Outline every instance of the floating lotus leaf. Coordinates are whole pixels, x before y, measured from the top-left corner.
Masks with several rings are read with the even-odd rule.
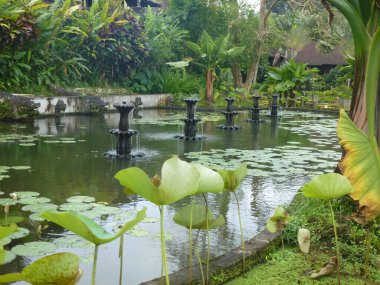
[[[53,242],[56,246],[61,247],[70,248],[74,247],[85,248],[90,248],[94,246],[94,244],[79,236],[73,235],[69,235],[67,236],[61,237],[54,240]]]
[[[200,174],[194,165],[181,160],[176,156],[165,161],[162,167],[161,174],[161,180],[155,185],[144,171],[136,167],[127,168],[116,173],[115,177],[120,183],[128,189],[157,205],[164,205],[173,203],[187,196],[194,194],[198,190],[198,186]]]
[[[0,225],[2,226],[6,225],[7,222],[8,226],[10,224],[16,224],[22,222],[24,219],[24,217],[20,216],[8,216],[6,220],[5,217],[0,217]]]
[[[18,227],[16,232],[13,233],[8,236],[9,238],[13,240],[14,239],[19,239],[27,236],[31,233],[30,232],[28,229],[20,227]]]
[[[136,211],[134,210],[126,210],[128,211],[123,211],[112,216],[113,220],[117,222],[118,221],[122,221],[122,222],[129,219],[136,214]],[[143,223],[146,219],[150,219],[148,218],[146,218],[142,221]]]
[[[0,191],[0,195],[6,194],[4,192]]]
[[[31,242],[20,245],[18,245],[12,248],[11,251],[17,255],[22,256],[40,256],[48,254],[54,252],[57,248],[57,246],[51,242],[35,241],[36,242]]]
[[[21,209],[24,211],[28,211],[38,213],[36,212],[41,212],[51,210],[55,210],[59,207],[57,205],[53,204],[40,204],[36,203],[38,204],[34,204],[23,206]]]
[[[7,204],[11,206],[12,205],[18,204],[16,203],[18,202],[10,198],[1,198],[0,200],[0,204],[1,206],[5,206]]]
[[[2,180],[6,178],[9,178],[11,176],[7,175],[0,175],[0,180]]]
[[[149,235],[149,232],[145,230],[136,228],[137,229],[132,229],[126,232],[126,234],[127,234],[134,237],[144,237]]]
[[[43,134],[45,135],[40,135],[41,138],[48,138],[55,137],[55,135],[51,134]]]
[[[343,173],[349,180],[354,188],[351,194],[352,199],[359,201],[359,215],[357,220],[365,224],[380,214],[380,156],[378,147],[378,143],[374,137],[369,138],[365,133],[358,129],[343,110],[341,110],[337,133],[341,144],[345,151],[345,155],[340,165]]]
[[[244,179],[247,174],[247,165],[248,164],[244,163],[238,168],[233,170],[218,170],[218,172],[222,177],[224,181],[224,186],[227,190],[232,192],[236,191],[239,186],[241,181]]]
[[[31,197],[35,197],[40,195],[40,193],[31,191],[19,191],[17,192],[13,192],[17,195],[18,199],[28,198]]]
[[[33,143],[20,143],[19,146],[30,147],[30,146],[34,146],[37,144]]]
[[[171,233],[169,233],[165,232],[164,235],[164,240],[169,241],[173,240],[174,239],[174,235]],[[160,233],[156,233],[152,235],[153,239],[158,240],[162,239],[161,238],[161,234]]]
[[[40,212],[36,212],[36,213],[31,214],[29,217],[31,221],[39,222],[47,220],[41,217],[40,216]]]
[[[72,144],[77,142],[75,141],[73,141],[65,140],[60,142],[63,144]]]
[[[80,211],[80,213],[90,219],[95,220],[93,219],[98,219],[102,217],[102,214],[94,211],[95,210],[89,209],[91,210]]]
[[[11,168],[15,170],[27,170],[31,169],[31,166],[12,166]]]
[[[9,171],[10,167],[8,166],[0,166],[0,173],[4,173]]]
[[[16,257],[16,256],[13,252],[4,250],[0,246],[0,265],[9,263],[13,261]]]
[[[0,283],[5,283],[18,281],[22,280],[30,283],[34,285],[74,285],[78,282],[82,275],[82,271],[79,267],[80,258],[76,255],[71,253],[56,253],[39,259],[23,269],[21,273],[13,273],[2,275],[0,277]]]
[[[350,193],[354,190],[349,180],[344,176],[339,174],[333,173],[329,173],[327,174],[323,174],[316,177],[306,184],[303,187],[304,196],[307,197],[316,198],[325,200],[329,200],[337,198]]]
[[[63,227],[88,240],[97,245],[107,243],[117,238],[121,235],[126,231],[131,229],[138,223],[145,218],[146,214],[146,207],[142,210],[138,211],[134,218],[123,225],[119,232],[115,234],[111,234],[104,230],[104,228],[100,226],[92,220],[82,215],[75,212],[61,212],[63,213],[49,211],[41,213],[42,217],[59,225]]]
[[[80,256],[80,260],[81,262],[86,264],[94,262],[93,261],[94,257],[93,253],[88,253],[84,254]]]
[[[44,197],[27,197],[25,198],[20,199],[17,201],[21,204],[27,205],[44,204],[51,202],[51,199]]]
[[[57,144],[62,142],[58,140],[47,140],[43,142],[45,143],[52,144]]]
[[[95,198],[94,197],[86,196],[75,196],[68,198],[66,201],[70,203],[90,203],[95,201]]]
[[[224,216],[220,215],[215,218],[215,217],[211,210],[207,209],[204,205],[197,205],[189,204],[179,210],[175,215],[173,219],[176,223],[185,227],[188,228],[199,229],[214,229],[224,225],[225,223]]]
[[[12,240],[8,237],[4,237],[4,238],[0,240],[0,246],[9,245],[7,244],[11,243]]]
[[[65,141],[75,141],[75,138],[60,138],[60,140]]]
[[[65,203],[60,206],[59,209],[63,211],[84,211],[89,209],[93,207],[89,204],[85,203]]]
[[[144,223],[158,223],[159,221],[159,219],[157,218],[152,217],[148,217],[146,218],[141,222]]]
[[[109,206],[99,205],[101,206],[96,206],[92,209],[90,210],[100,215],[111,215],[119,213],[122,211],[120,208]]]

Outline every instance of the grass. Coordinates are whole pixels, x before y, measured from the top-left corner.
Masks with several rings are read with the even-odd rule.
[[[255,266],[245,274],[227,283],[229,285],[248,285],[273,284],[277,285],[308,284],[337,284],[337,273],[315,280],[310,279],[311,273],[317,272],[327,264],[330,257],[335,255],[333,227],[331,221],[328,204],[319,200],[306,198],[299,192],[288,210],[290,214],[290,222],[283,232],[286,245],[285,249],[278,248],[267,255],[265,262]],[[371,231],[372,241],[370,251],[370,267],[371,277],[368,281],[364,276],[365,270],[365,230],[355,222],[349,219],[350,215],[355,211],[356,206],[349,197],[343,197],[334,201],[333,206],[338,224],[338,232],[341,250],[342,278],[342,284],[358,285],[363,284],[380,284],[380,235],[379,218],[368,225]],[[308,228],[311,233],[311,249],[309,254],[302,254],[298,247],[297,236],[298,228]]]

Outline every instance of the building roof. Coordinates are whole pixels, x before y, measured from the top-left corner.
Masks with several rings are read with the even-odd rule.
[[[344,65],[348,63],[345,60],[342,51],[338,46],[332,53],[320,53],[317,49],[315,43],[309,43],[301,50],[297,53],[294,60],[298,63],[302,62],[312,66],[329,65],[339,65],[337,64]]]

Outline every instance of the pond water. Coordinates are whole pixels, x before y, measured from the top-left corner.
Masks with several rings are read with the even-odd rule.
[[[148,207],[148,219],[126,234],[124,240],[124,284],[137,284],[159,276],[161,268],[160,242],[159,238],[158,207],[138,197],[128,197],[122,192],[122,188],[113,177],[116,172],[124,168],[134,166],[142,168],[151,176],[160,172],[161,164],[174,154],[189,161],[196,161],[214,168],[235,168],[243,162],[248,162],[249,175],[243,182],[237,193],[240,200],[244,231],[246,240],[264,228],[266,221],[277,206],[288,204],[301,186],[315,175],[331,171],[339,160],[341,152],[335,133],[337,117],[332,115],[285,111],[279,119],[264,118],[264,123],[254,124],[244,122],[250,114],[241,111],[236,121],[243,129],[233,131],[217,129],[215,125],[223,123],[224,117],[216,113],[197,113],[203,122],[199,129],[207,139],[199,141],[185,141],[173,139],[174,135],[182,133],[182,123],[179,119],[185,116],[185,111],[178,112],[158,110],[143,110],[142,118],[132,120],[131,127],[139,132],[133,143],[135,152],[141,152],[146,155],[131,160],[107,158],[101,154],[113,149],[115,144],[114,138],[106,132],[118,126],[119,114],[114,113],[97,116],[64,116],[60,118],[42,118],[29,125],[21,124],[0,124],[0,192],[0,204],[4,204],[10,193],[22,191],[34,191],[47,198],[38,200],[39,204],[51,203],[65,209],[76,207],[111,231],[144,206]],[[65,251],[77,253],[82,257],[81,266],[85,272],[79,284],[90,284],[93,248],[87,243],[73,239],[72,235],[61,228],[43,221],[35,221],[35,215],[44,208],[24,207],[34,203],[25,198],[10,208],[10,215],[23,215],[26,219],[18,225],[29,230],[31,234],[11,241],[5,248],[19,254],[14,261],[0,267],[0,274],[19,271],[32,261],[40,258],[39,253],[20,253],[16,246],[35,241],[51,242],[51,252]],[[213,212],[225,216],[226,225],[211,232],[211,255],[218,256],[241,244],[236,202],[232,196],[226,192],[215,195],[208,195],[208,203]],[[203,201],[199,198],[187,198],[167,207],[165,221],[169,267],[170,272],[188,266],[188,231],[174,223],[172,219],[176,211],[193,200]],[[98,265],[97,284],[118,284],[119,269],[118,240],[100,247]],[[78,194],[93,197],[95,201],[89,201],[86,206],[70,203],[65,200]],[[201,232],[198,237],[200,250],[205,251],[207,236]],[[40,235],[37,228],[42,228]]]

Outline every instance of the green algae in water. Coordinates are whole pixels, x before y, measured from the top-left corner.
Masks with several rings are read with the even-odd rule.
[[[41,241],[35,241],[37,242],[32,242],[26,243],[22,245],[18,245],[12,248],[11,251],[15,254],[19,256],[32,256],[30,257],[37,256],[42,256],[47,254],[52,253],[57,249],[57,247],[54,243]]]

